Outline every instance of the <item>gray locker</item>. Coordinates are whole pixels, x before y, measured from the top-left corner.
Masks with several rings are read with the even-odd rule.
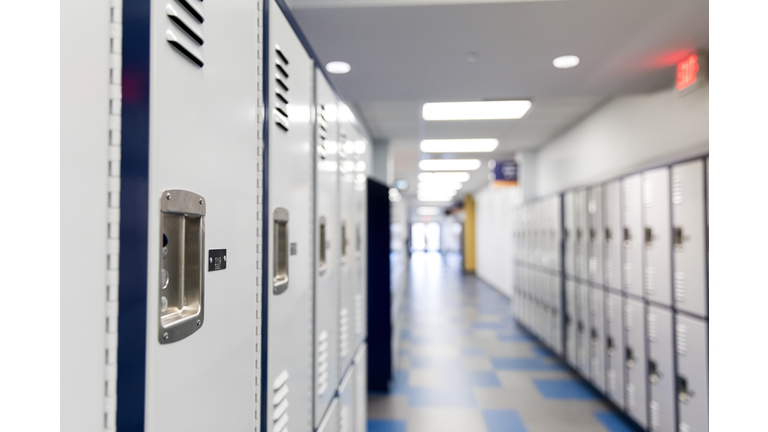
[[[644,267],[643,274],[644,296],[649,300],[668,306],[672,306],[671,279],[671,242],[669,182],[669,169],[665,167],[644,172],[642,176],[642,191],[644,231],[643,235],[644,255]]]
[[[577,338],[576,287],[576,283],[570,279],[566,279],[565,285],[566,295],[566,360],[572,367],[577,368]]]
[[[600,186],[595,186],[587,189],[587,221],[588,225],[587,240],[587,246],[588,258],[587,262],[588,272],[588,279],[590,283],[600,286],[603,284],[603,239],[604,233],[602,221],[603,216],[602,203],[602,190]]]
[[[352,125],[346,117],[339,115],[339,185],[340,189],[339,198],[339,221],[340,227],[337,242],[340,246],[339,282],[340,286],[339,319],[339,378],[343,375],[352,362],[353,350],[355,343],[353,318],[356,292],[355,283],[356,274],[354,266],[355,262],[354,243],[355,222],[354,179],[354,156],[352,152],[347,152],[353,145]],[[339,108],[340,113],[344,106],[341,102]]]
[[[353,217],[354,223],[353,239],[354,259],[354,287],[353,310],[354,344],[351,350],[356,351],[366,338],[367,332],[367,204],[367,177],[362,170],[356,168],[354,183],[354,202],[355,208]],[[359,132],[355,130],[356,144],[356,167],[362,160],[358,144],[363,143],[367,149],[367,144]]]
[[[589,287],[589,336],[590,340],[589,349],[589,379],[601,392],[605,392],[605,361],[606,357],[605,348],[605,333],[604,329],[605,325],[604,312],[604,292],[602,287]]]
[[[589,289],[587,285],[576,282],[576,316],[577,320],[576,324],[577,338],[576,346],[577,354],[577,368],[583,377],[588,378],[590,373],[589,360],[590,341],[589,324]]]
[[[576,234],[575,232],[576,226],[574,210],[574,191],[569,191],[564,194],[564,224],[565,256],[565,274],[570,277],[576,277],[576,272],[575,256],[576,250]]]
[[[642,283],[643,234],[642,225],[641,198],[641,175],[637,174],[621,179],[622,225],[622,239],[623,247],[621,272],[622,276],[622,288],[625,292],[641,298],[643,294]]]
[[[550,321],[551,329],[551,347],[555,353],[562,357],[564,354],[563,349],[563,339],[562,334],[564,313],[563,308],[562,295],[561,278],[553,275],[551,288],[554,300],[551,311],[552,317]]]
[[[673,276],[675,305],[680,310],[704,317],[708,315],[707,291],[708,285],[706,263],[706,238],[707,232],[705,221],[704,161],[700,159],[672,166],[672,203],[674,266]]]
[[[620,408],[624,408],[624,337],[622,317],[623,312],[622,295],[609,291],[605,293],[605,312],[606,324],[605,329],[606,337],[606,361],[605,365],[606,371],[606,395]]]
[[[561,245],[562,239],[561,220],[562,222],[561,205],[560,195],[557,195],[550,198],[550,214],[551,214],[549,230],[551,239],[550,248],[550,259],[551,269],[558,273],[563,271],[561,259],[562,255]]]
[[[339,398],[339,432],[353,432],[355,429],[355,413],[354,411],[356,407],[355,400],[355,367],[353,363],[346,372],[340,383],[338,390]]]
[[[339,428],[338,421],[339,421],[338,404],[338,398],[333,398],[326,412],[317,428],[317,432],[338,432]]]
[[[645,314],[643,301],[625,297],[623,319],[625,331],[625,412],[640,425],[645,428],[647,424],[647,365],[645,331]]]
[[[648,355],[649,429],[654,432],[676,432],[675,410],[676,404],[674,362],[673,331],[673,314],[670,309],[653,306],[648,306],[646,322],[647,328],[646,334],[648,341]]]
[[[688,316],[678,313],[676,317],[677,388],[679,419],[679,431],[708,431],[708,324],[706,320]]]
[[[580,281],[584,282],[588,281],[588,232],[587,193],[587,189],[578,189],[574,194],[574,214],[576,235],[575,254],[574,260],[575,274]]]
[[[311,426],[311,382],[312,346],[311,341],[313,236],[314,224],[311,205],[312,175],[314,163],[312,147],[314,131],[308,121],[312,104],[313,63],[279,7],[273,0],[269,8],[270,25],[269,84],[271,106],[269,140],[269,201],[268,255],[269,311],[268,315],[267,364],[267,431],[304,430]]]
[[[603,229],[602,237],[603,241],[603,283],[607,288],[615,290],[621,290],[621,266],[622,244],[620,186],[619,180],[603,184],[601,188],[602,196],[602,207],[603,213],[602,217]]]
[[[315,71],[316,88],[315,175],[316,180],[315,211],[314,300],[314,405],[313,409],[314,427],[318,427],[333,398],[338,380],[338,328],[339,284],[338,277],[339,245],[336,241],[338,233],[338,163],[336,145],[338,139],[337,114],[337,101],[332,89],[320,71]]]
[[[354,428],[355,432],[367,432],[367,345],[363,344],[359,348],[354,360],[355,370],[355,376],[354,401],[355,405],[354,410]]]

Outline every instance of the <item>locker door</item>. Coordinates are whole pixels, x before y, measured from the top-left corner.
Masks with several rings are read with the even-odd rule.
[[[624,408],[624,340],[622,316],[623,305],[622,304],[622,295],[608,291],[605,295],[605,312],[606,324],[605,328],[606,336],[606,395],[620,408]]]
[[[588,269],[588,235],[589,231],[587,205],[587,189],[579,189],[574,194],[574,207],[576,236],[575,257],[575,272],[580,281],[587,282],[589,274]]]
[[[590,373],[589,362],[590,337],[589,328],[589,289],[587,285],[576,282],[576,289],[577,343],[577,363],[578,369],[583,377],[588,378]]]
[[[329,405],[328,409],[317,428],[317,432],[337,432],[339,427],[338,422],[339,418],[338,407],[339,403],[338,398],[333,398]]]
[[[354,411],[356,406],[355,401],[355,368],[354,364],[349,367],[340,384],[338,391],[340,403],[338,427],[339,432],[353,432],[355,427],[355,415]]]
[[[551,254],[552,268],[555,272],[559,273],[563,272],[562,263],[562,252],[561,248],[562,236],[562,230],[561,226],[562,222],[561,205],[561,195],[557,195],[551,198],[552,216],[550,230],[553,238],[551,248]]]
[[[644,303],[640,300],[625,298],[624,305],[625,351],[625,412],[640,425],[645,428],[647,423],[647,398],[646,394],[647,372],[647,362],[645,344]]]
[[[553,274],[552,278],[553,284],[552,289],[554,301],[553,304],[551,325],[552,327],[551,334],[552,344],[552,348],[559,356],[563,356],[563,344],[562,333],[564,312],[563,309],[562,295],[561,278]]]
[[[321,72],[315,70],[316,90],[316,113],[315,162],[316,184],[315,238],[314,277],[314,336],[315,340],[314,369],[314,426],[318,427],[333,398],[338,377],[338,307],[339,303],[338,258],[339,245],[336,241],[338,233],[338,163],[336,147],[338,138],[337,113],[337,103],[334,93]]]
[[[610,289],[617,290],[621,290],[621,250],[622,252],[621,231],[620,181],[619,180],[607,183],[602,186],[602,205],[603,213],[602,217],[603,229],[602,237],[603,241],[603,284]]]
[[[348,117],[342,114],[347,111],[344,104],[339,103],[339,143],[338,147],[339,155],[339,222],[340,226],[337,242],[340,246],[339,257],[339,290],[340,294],[339,311],[339,377],[342,377],[352,361],[353,349],[355,339],[353,317],[354,311],[355,285],[354,228],[355,224],[354,179],[355,162],[353,158],[354,146],[352,127]]]
[[[625,292],[641,298],[643,294],[642,283],[642,246],[643,238],[641,205],[641,177],[639,173],[625,178],[621,180],[622,224],[622,233],[621,238],[623,246],[621,274],[622,274],[622,288]]]
[[[354,404],[355,402],[354,414],[355,432],[367,432],[367,344],[362,344],[354,359],[355,369],[355,373]]]
[[[646,299],[668,306],[672,306],[671,279],[671,242],[669,184],[669,169],[665,167],[642,173],[642,190],[644,230],[643,236],[644,254],[644,269],[643,273],[644,293]]]
[[[676,317],[677,377],[677,389],[679,416],[679,431],[708,431],[708,325],[706,320],[683,315],[678,313]]]
[[[676,308],[705,318],[708,314],[707,294],[708,286],[706,264],[706,236],[704,198],[704,164],[702,159],[672,166],[672,200],[674,259],[674,295]]]
[[[602,287],[589,287],[589,335],[590,339],[589,352],[589,363],[590,369],[589,378],[593,385],[602,392],[605,392],[605,335],[604,328],[605,324],[604,315],[604,292]]]
[[[576,227],[574,211],[574,191],[567,191],[564,196],[564,226],[565,248],[565,272],[568,277],[576,277],[576,265],[575,261],[576,245],[576,235],[575,231]]]
[[[588,279],[592,284],[599,285],[603,285],[603,233],[602,218],[603,214],[602,205],[602,191],[600,186],[595,186],[588,189],[587,196],[587,208],[588,230],[587,234],[588,254]]]
[[[314,131],[309,121],[312,101],[313,63],[277,4],[273,0],[269,8],[270,77],[271,117],[269,139],[269,187],[268,274],[269,283],[267,357],[267,431],[302,430],[311,426],[311,370],[307,366],[312,363],[311,326],[312,307],[311,294],[313,274],[313,214],[311,206],[313,185],[311,175],[314,163],[312,148]]]
[[[649,427],[650,431],[667,432],[676,432],[675,409],[676,404],[674,362],[673,331],[673,315],[670,309],[653,306],[649,306],[647,312],[648,366],[649,416]]]
[[[363,153],[367,150],[367,143],[359,132],[355,130],[355,160],[354,201],[355,209],[353,218],[355,222],[353,236],[354,262],[354,289],[353,310],[354,341],[353,352],[357,350],[366,338],[367,330],[367,219],[367,186],[366,165],[362,158]]]
[[[576,324],[577,320],[576,297],[576,284],[573,280],[567,279],[566,280],[565,288],[566,292],[566,360],[573,368],[577,368],[577,328]]]

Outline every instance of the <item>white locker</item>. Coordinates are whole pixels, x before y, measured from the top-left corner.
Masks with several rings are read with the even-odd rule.
[[[678,313],[676,317],[677,391],[679,415],[679,431],[708,431],[708,324],[706,320],[688,316]]]
[[[311,333],[313,261],[313,249],[312,176],[314,161],[312,147],[314,131],[310,122],[313,90],[313,63],[276,2],[271,1],[269,8],[269,71],[270,121],[268,154],[269,180],[268,243],[268,282],[271,287],[268,300],[267,375],[267,413],[267,431],[304,430],[311,427],[311,374],[312,354]]]
[[[589,287],[589,334],[590,338],[589,353],[589,379],[596,388],[605,393],[605,357],[606,359],[605,347],[604,292],[602,287]]]
[[[582,188],[574,192],[574,213],[576,236],[575,255],[574,259],[575,273],[576,277],[581,281],[586,283],[588,279],[588,236],[589,228],[588,223],[587,200],[587,190]]]
[[[575,191],[571,190],[564,194],[564,229],[565,251],[565,273],[567,277],[576,277],[576,265],[575,261],[576,247],[576,228],[574,204],[574,199]]]
[[[176,3],[151,2],[148,16],[137,18],[147,23],[146,45],[148,67],[149,81],[139,85],[138,97],[147,89],[148,154],[146,186],[147,221],[127,221],[124,207],[123,222],[147,225],[146,285],[139,294],[146,295],[146,330],[131,337],[145,338],[146,353],[136,360],[145,366],[145,377],[137,377],[145,391],[139,400],[119,400],[118,419],[122,408],[144,403],[144,417],[132,419],[146,431],[167,431],[254,430],[254,395],[259,391],[256,382],[257,313],[261,312],[255,284],[260,277],[257,267],[261,208],[257,188],[259,163],[256,143],[258,99],[256,71],[261,61],[257,58],[257,4],[222,1],[194,5],[197,15],[209,18],[204,24]],[[124,135],[123,152],[136,143],[130,133]],[[202,34],[209,43],[203,48],[189,34]],[[135,27],[136,13],[126,17],[126,25]],[[251,115],[223,116],[222,112],[247,112]],[[130,292],[128,286],[120,286],[120,295]],[[124,363],[119,367],[128,369],[140,366]],[[129,196],[128,184],[122,183],[124,193]],[[125,40],[125,44],[137,44],[137,40]],[[130,334],[121,330],[118,337]],[[188,23],[186,29],[176,23]],[[130,316],[121,314],[120,321]]]
[[[355,405],[354,412],[354,428],[355,432],[367,432],[367,345],[363,344],[359,348],[354,360],[355,368],[355,376],[354,401]]]
[[[338,432],[339,428],[338,422],[339,420],[338,406],[339,404],[338,398],[333,398],[325,414],[317,428],[317,432]]]
[[[609,291],[605,293],[605,312],[606,324],[605,328],[606,338],[606,395],[620,408],[624,408],[624,337],[622,317],[623,313],[622,295]]]
[[[550,268],[557,273],[563,272],[561,257],[562,259],[562,252],[561,248],[562,236],[561,223],[562,219],[561,210],[561,199],[560,194],[550,198],[550,210],[551,214],[549,230],[550,228],[550,235],[552,239],[550,245]]]
[[[644,231],[643,237],[644,253],[644,268],[643,273],[644,295],[648,300],[668,306],[672,306],[671,277],[671,223],[669,188],[669,169],[665,167],[643,172],[642,177],[642,191]]]
[[[676,432],[675,410],[676,404],[675,386],[673,334],[673,314],[670,309],[654,306],[648,306],[646,322],[647,327],[646,334],[648,342],[648,354],[649,430],[655,432]]]
[[[625,292],[641,298],[643,294],[642,283],[642,269],[643,238],[641,204],[641,175],[637,174],[621,179],[622,225],[622,239],[623,247],[621,273],[622,277],[622,288]]]
[[[603,229],[602,220],[603,213],[602,206],[602,191],[600,186],[595,186],[587,189],[587,220],[588,224],[587,241],[588,260],[587,262],[589,282],[598,286],[602,286],[603,282],[603,237],[604,233]]]
[[[354,225],[353,229],[354,283],[353,314],[352,319],[354,336],[352,350],[356,351],[366,339],[367,331],[367,207],[367,177],[365,173],[365,163],[362,156],[369,146],[358,130],[354,130],[355,142],[355,154],[354,203],[355,210],[353,215]]]
[[[577,368],[577,329],[576,288],[576,282],[567,278],[565,283],[566,297],[566,360],[573,368]]]
[[[645,331],[645,314],[643,301],[625,297],[624,304],[625,354],[625,403],[624,407],[627,414],[640,425],[645,428],[647,424],[647,365]]]
[[[620,186],[620,182],[617,180],[602,185],[601,189],[602,195],[602,213],[603,232],[602,236],[603,242],[603,284],[608,288],[614,290],[621,290],[621,268],[622,244]]]
[[[708,286],[706,260],[707,248],[706,241],[707,231],[705,220],[704,162],[700,159],[672,166],[672,206],[674,257],[674,296],[676,308],[705,318],[708,314],[707,298]]]
[[[354,432],[355,428],[355,411],[356,406],[355,401],[355,367],[353,363],[346,372],[340,383],[338,390],[339,398],[339,411],[338,432]]]
[[[589,359],[590,344],[589,321],[589,290],[588,285],[576,282],[576,296],[577,340],[576,344],[577,356],[577,368],[583,377],[588,379],[590,374]]]
[[[337,147],[338,134],[337,119],[337,101],[332,89],[320,71],[316,69],[315,74],[316,91],[315,166],[316,189],[315,200],[315,221],[314,292],[314,402],[313,410],[314,426],[318,428],[334,396],[336,385],[339,381],[338,346],[339,267],[338,220],[338,197],[339,193]]]
[[[550,322],[551,328],[551,338],[553,351],[562,357],[564,355],[563,348],[563,336],[562,334],[564,313],[563,308],[561,278],[555,275],[551,276],[553,285],[551,287],[554,300],[552,310],[551,309],[552,318]]]
[[[355,173],[353,125],[348,117],[340,114],[347,111],[345,105],[339,103],[339,185],[340,227],[337,242],[340,246],[340,257],[339,282],[340,286],[339,321],[339,377],[343,376],[353,359],[355,340],[353,320],[356,290],[355,285],[355,257],[354,246],[355,218],[354,181]]]

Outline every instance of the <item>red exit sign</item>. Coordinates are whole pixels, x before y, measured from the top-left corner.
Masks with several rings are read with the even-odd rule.
[[[694,88],[706,80],[706,54],[694,53],[684,59],[677,64],[676,77],[676,87],[678,91],[689,90]]]

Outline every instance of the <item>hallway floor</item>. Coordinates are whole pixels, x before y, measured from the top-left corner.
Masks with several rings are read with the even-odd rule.
[[[403,304],[400,350],[395,379],[389,394],[371,393],[368,399],[368,432],[555,432],[630,431],[634,430],[595,393],[555,359],[552,355],[514,322],[511,312],[509,299],[475,277],[462,274],[460,256],[444,256],[438,253],[414,253],[410,262],[409,288]]]

